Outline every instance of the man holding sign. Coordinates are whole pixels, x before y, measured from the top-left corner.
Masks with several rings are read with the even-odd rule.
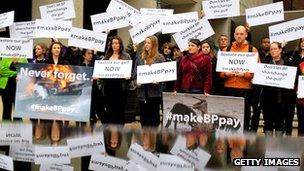
[[[253,73],[245,72],[220,72],[220,77],[224,79],[225,94],[228,96],[244,97],[245,99],[245,109],[244,124],[244,128],[245,130],[249,130],[250,124],[249,126],[250,118],[250,99],[249,95],[251,91],[251,81],[253,77]],[[246,40],[247,36],[247,32],[245,27],[243,26],[238,26],[235,30],[234,36],[235,40],[231,45],[224,49],[222,50],[224,51],[239,52],[258,52],[258,50],[247,42]]]

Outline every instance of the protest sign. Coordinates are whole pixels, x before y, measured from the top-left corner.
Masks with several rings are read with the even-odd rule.
[[[72,27],[70,32],[70,36],[68,42],[68,46],[72,46],[77,47],[88,49],[95,49],[99,51],[104,52],[106,44],[107,38],[107,34],[103,33],[100,33],[89,30]]]
[[[75,18],[75,12],[73,0],[66,0],[68,1],[63,1],[56,3],[46,5],[42,6],[39,7],[41,16],[41,19],[52,20],[62,20]]]
[[[258,53],[242,52],[227,52],[219,51],[217,57],[218,61],[217,59],[216,71],[219,72],[246,72],[253,73],[255,70],[257,64],[258,58]]]
[[[0,145],[27,145],[32,144],[32,124],[13,123],[1,123],[0,126],[0,137],[1,137],[0,141]]]
[[[172,81],[177,79],[177,70],[176,61],[172,61],[174,62],[166,62],[149,65],[143,65],[137,66],[137,83],[140,84],[145,84],[149,83],[158,82]]]
[[[304,98],[304,76],[299,76],[298,81],[298,86],[297,97],[300,98]]]
[[[70,37],[70,31],[72,26],[72,22],[70,21],[59,21],[45,20],[37,19],[35,23],[35,29],[36,27],[35,34],[35,38],[66,38],[66,39]]]
[[[16,39],[4,38],[0,38],[0,56],[3,57],[10,57],[29,58],[33,58],[33,42],[32,40],[22,39]]]
[[[4,28],[8,26],[11,26],[13,24],[14,20],[14,11],[9,11],[11,12],[1,13],[0,16],[0,28]]]
[[[162,170],[171,171],[194,171],[194,166],[193,166],[189,163],[188,163],[180,158],[176,156],[167,154],[160,154],[159,157],[159,164],[157,166],[157,171],[164,171]]]
[[[238,0],[204,0],[206,1],[202,1],[202,7],[206,17],[208,19],[226,18],[228,17],[239,16],[240,14],[240,1]]]
[[[114,157],[98,154],[93,154],[91,158],[89,168],[90,170],[107,171],[109,170],[114,171],[124,171],[124,169],[123,169],[127,162],[125,160]]]
[[[123,11],[110,11],[112,12],[107,12],[99,14],[91,15],[91,21],[93,29],[96,32],[102,32],[104,31],[117,29],[129,26],[129,22],[127,19],[127,13]]]
[[[163,18],[162,23],[162,32],[163,34],[180,32],[181,31],[186,28],[186,27],[195,23],[198,21],[198,13],[196,12],[190,12],[186,13],[183,13],[171,15],[167,17]]]
[[[14,117],[24,117],[46,119],[85,121],[89,120],[90,113],[91,95],[92,83],[91,79],[92,73],[92,68],[89,67],[65,65],[43,64],[20,64],[18,71],[18,76],[19,80],[17,83],[15,107],[16,113]]]
[[[75,169],[71,166],[60,164],[53,164],[51,165],[40,165],[40,167],[39,171],[72,171]]]
[[[25,22],[16,22],[12,25],[9,28],[10,34],[10,38],[21,38],[32,39],[34,37],[35,25],[35,21],[27,21]]]
[[[13,159],[10,157],[0,154],[0,169],[8,170],[12,171],[14,170]]]
[[[164,9],[148,8],[141,8],[140,10],[141,16],[141,20],[143,21],[151,17],[156,16],[161,18],[165,17],[169,17],[169,16],[173,15],[174,10],[172,9]]]
[[[125,170],[123,171],[148,171],[148,170],[144,168],[140,165],[139,165],[134,162],[130,160],[129,160],[126,165],[125,165],[123,169]]]
[[[261,25],[274,22],[283,21],[284,19],[284,12],[283,1],[279,2],[266,5],[256,7],[252,8],[246,9],[246,21],[249,25],[250,26],[254,26]]]
[[[254,84],[284,88],[289,89],[293,89],[295,81],[297,69],[296,67],[285,66],[281,65],[263,64],[257,64],[256,70],[254,74],[253,83]]]
[[[34,149],[32,145],[10,145],[9,156],[13,158],[13,160],[18,161],[28,162],[33,163],[35,162],[34,157],[35,159]]]
[[[130,78],[131,76],[132,64],[132,60],[96,60],[95,62],[93,74],[93,77],[100,78]]]
[[[43,146],[36,146],[34,147],[35,159],[35,164],[51,165],[52,164],[70,164],[69,149],[67,146],[46,147]]]

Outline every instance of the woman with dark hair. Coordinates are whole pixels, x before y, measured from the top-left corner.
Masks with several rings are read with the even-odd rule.
[[[289,103],[291,103],[292,99],[291,100],[292,96],[294,90],[292,90],[281,88],[274,87],[264,86],[262,90],[261,97],[261,104],[263,112],[264,120],[264,130],[265,134],[272,135],[274,130],[276,135],[282,135],[284,130],[284,120],[286,117],[286,115],[289,115],[288,108]],[[282,50],[281,44],[277,42],[273,42],[270,46],[270,54],[272,58],[272,59],[269,64],[278,65],[290,66],[292,65],[286,56],[283,55]]]
[[[207,55],[201,53],[201,44],[200,40],[196,39],[190,39],[188,45],[188,52],[185,56],[184,55],[180,61],[179,67],[178,69],[177,80],[175,84],[175,94],[176,92],[187,93],[202,93],[206,95],[209,95],[211,91],[212,85],[212,71],[211,58]]]
[[[162,84],[160,83],[155,82],[155,83],[144,84],[142,85],[137,83],[137,95],[139,99],[140,117],[140,121],[142,126],[155,126],[155,127],[159,126],[160,122],[160,106],[162,102]],[[145,40],[143,48],[141,55],[137,58],[135,68],[133,74],[136,80],[137,66],[142,65],[150,65],[163,62],[165,61],[164,57],[158,52],[158,40],[156,36],[148,36]]]
[[[46,63],[51,64],[56,64],[67,65],[69,64],[68,61],[64,60],[63,53],[64,53],[63,46],[60,42],[52,42],[52,44],[50,46],[48,53],[48,58],[46,62]]]
[[[104,89],[105,100],[105,104],[107,112],[106,111],[105,117],[103,121],[104,123],[119,124],[124,124],[125,122],[125,108],[128,90],[129,89],[128,84],[129,86],[129,79],[116,79],[112,78],[114,79],[103,79]],[[110,40],[110,44],[103,60],[131,60],[130,56],[124,50],[123,43],[121,38],[117,36],[115,36]]]
[[[169,61],[173,61],[174,60],[173,57],[173,44],[169,42],[167,42],[163,44],[161,50],[162,54],[167,62]]]

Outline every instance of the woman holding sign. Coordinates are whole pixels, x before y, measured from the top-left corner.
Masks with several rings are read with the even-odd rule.
[[[119,124],[123,125],[125,123],[125,119],[124,114],[127,96],[128,84],[129,84],[128,79],[121,79],[114,78],[110,79],[105,79],[103,80],[104,86],[105,102],[106,110],[107,110],[106,115],[104,118],[104,123]],[[114,36],[111,40],[107,51],[103,60],[129,60],[131,59],[129,55],[124,50],[123,43],[121,38],[117,36]]]
[[[212,83],[212,70],[211,57],[202,53],[201,52],[201,44],[200,40],[196,39],[190,39],[188,45],[188,54],[182,57],[182,58],[179,65],[178,71],[177,80],[175,84],[175,93],[177,92],[188,93],[202,93],[206,95],[209,95],[211,91]]]
[[[157,82],[153,82],[155,83],[142,84],[144,85],[137,84],[137,91],[138,89],[137,95],[139,99],[140,117],[140,121],[142,126],[159,126],[160,122],[160,106],[162,102],[162,97],[161,99],[162,91],[162,85]],[[137,70],[137,66],[142,65],[151,65],[157,63],[161,63],[165,61],[164,57],[158,52],[158,40],[156,36],[150,36],[145,39],[145,40],[141,56],[137,57],[134,71],[135,79],[137,78],[136,76]]]
[[[263,112],[264,120],[264,130],[265,134],[272,135],[274,129],[276,135],[282,135],[284,130],[284,119],[288,113],[288,104],[290,104],[292,99],[291,100],[292,94],[292,90],[281,88],[274,87],[264,86],[262,90],[261,97],[261,104]],[[269,64],[276,65],[282,65],[291,66],[291,64],[288,59],[282,54],[282,48],[281,44],[277,42],[273,42],[270,46],[270,54],[272,58],[272,59]]]

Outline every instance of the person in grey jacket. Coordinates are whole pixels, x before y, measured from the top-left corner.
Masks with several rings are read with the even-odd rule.
[[[139,101],[140,117],[140,121],[142,126],[159,126],[160,122],[160,106],[162,102],[162,83],[155,82],[153,83],[145,84],[141,85],[137,83],[137,94]],[[134,70],[133,75],[136,81],[137,66],[142,65],[151,65],[153,64],[165,62],[165,60],[163,56],[158,52],[158,40],[156,36],[148,36],[145,40],[143,48],[141,55],[137,57]]]

